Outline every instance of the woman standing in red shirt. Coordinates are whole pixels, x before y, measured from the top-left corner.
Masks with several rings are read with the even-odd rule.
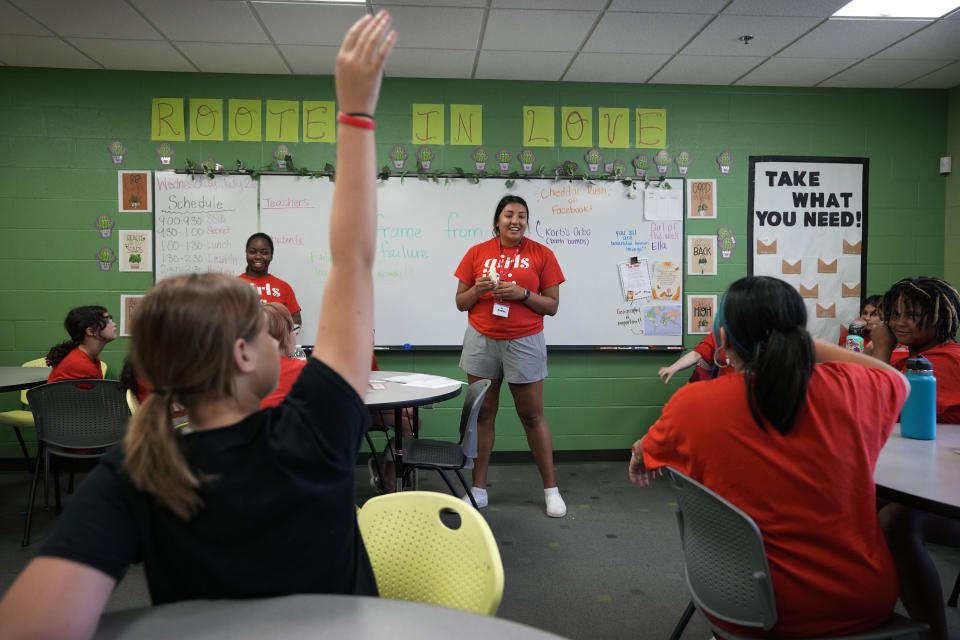
[[[454,274],[459,279],[456,297],[457,310],[468,312],[468,323],[460,363],[470,383],[487,378],[493,382],[484,399],[478,419],[478,454],[473,471],[473,497],[479,507],[487,506],[487,471],[495,437],[494,426],[502,381],[507,381],[543,482],[547,516],[562,517],[567,512],[554,480],[551,432],[543,414],[543,380],[547,374],[543,316],[556,314],[559,302],[559,285],[565,280],[553,252],[545,246],[525,237],[529,212],[526,202],[518,196],[506,195],[497,204],[493,226],[494,238],[470,248]]]
[[[292,287],[286,282],[274,276],[269,274],[269,266],[272,261],[274,253],[274,245],[271,237],[265,233],[259,232],[250,236],[246,244],[246,253],[247,267],[244,273],[238,277],[252,284],[255,288],[262,303],[277,302],[283,304],[291,313],[294,323],[301,325],[301,308],[298,303]]]
[[[117,327],[111,316],[103,306],[84,306],[72,309],[67,315],[64,324],[70,339],[51,348],[46,357],[47,366],[54,367],[47,382],[76,379],[102,379],[103,375],[101,362],[99,356],[105,345],[117,338]]]

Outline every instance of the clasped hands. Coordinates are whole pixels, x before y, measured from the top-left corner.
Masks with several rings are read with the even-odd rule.
[[[502,281],[496,281],[488,276],[476,279],[475,286],[478,295],[483,295],[484,293],[491,292],[494,299],[499,302],[504,301],[521,300],[525,298],[525,289],[512,282]]]

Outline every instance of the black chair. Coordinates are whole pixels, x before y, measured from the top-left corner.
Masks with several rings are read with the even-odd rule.
[[[678,503],[677,517],[683,554],[685,577],[692,599],[671,637],[679,638],[695,607],[715,618],[732,624],[761,629],[770,637],[775,637],[774,628],[777,622],[777,612],[770,571],[760,530],[749,515],[703,485],[674,469],[667,467],[667,473]],[[927,631],[928,625],[894,614],[882,627],[867,632],[843,636],[847,640],[878,640]],[[716,625],[707,617],[716,636],[738,640],[748,640]]]
[[[960,596],[960,573],[957,577],[950,596],[947,602],[948,605],[956,609],[958,605],[958,596]]]
[[[471,504],[477,508],[474,498],[461,472],[462,469],[472,469],[474,460],[477,455],[477,422],[479,411],[486,393],[492,383],[488,380],[479,380],[468,386],[460,421],[460,435],[458,443],[452,442],[419,438],[408,438],[403,441],[402,475],[405,476],[414,469],[431,469],[438,472],[453,495],[458,495],[445,471],[454,471],[470,499]],[[394,451],[394,442],[391,438],[390,445]]]
[[[93,459],[101,457],[122,440],[130,413],[120,382],[112,380],[93,379],[89,380],[66,380],[40,386],[28,391],[27,396],[34,418],[38,443],[37,458],[30,490],[22,546],[28,546],[37,485],[41,468],[49,469],[54,456],[75,459]],[[61,507],[58,475],[54,469],[53,477],[56,499],[56,513],[60,513]]]

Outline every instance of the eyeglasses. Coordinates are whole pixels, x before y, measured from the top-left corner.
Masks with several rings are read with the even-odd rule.
[[[109,320],[113,320],[113,316],[109,314],[105,314],[104,317],[105,319]]]

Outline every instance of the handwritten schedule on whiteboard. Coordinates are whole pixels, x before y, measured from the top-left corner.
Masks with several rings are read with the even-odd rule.
[[[176,274],[192,272],[222,272],[237,275],[245,268],[245,240],[257,230],[258,184],[249,177],[240,175],[220,176],[211,179],[167,172],[156,172],[154,176],[155,192],[155,279],[159,280]]]

